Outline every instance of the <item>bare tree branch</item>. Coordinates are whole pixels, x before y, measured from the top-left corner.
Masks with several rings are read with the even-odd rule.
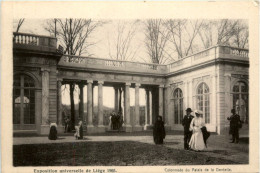
[[[19,31],[21,27],[24,22],[25,19],[23,18],[21,19],[19,19],[17,27],[16,32],[20,32]]]

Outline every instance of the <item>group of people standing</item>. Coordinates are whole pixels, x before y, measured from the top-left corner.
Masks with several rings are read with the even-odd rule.
[[[207,129],[203,120],[203,112],[199,110],[194,110],[195,118],[191,113],[193,112],[191,108],[187,108],[186,110],[186,114],[182,120],[182,124],[184,128],[184,149],[186,150],[190,150],[200,151],[204,150],[207,146],[207,139],[209,138],[210,134],[207,130]],[[230,121],[230,128],[229,132],[232,136],[232,140],[231,143],[238,143],[239,141],[239,127],[240,129],[242,127],[242,123],[240,119],[240,115],[236,114],[235,108],[231,110],[232,115],[226,119]],[[153,129],[153,135],[155,144],[163,144],[163,138],[164,140],[166,135],[165,130],[164,123],[161,116],[158,116]]]
[[[123,122],[122,112],[119,111],[117,114],[113,111],[110,116],[109,119],[109,126],[110,130],[120,130],[122,126]]]

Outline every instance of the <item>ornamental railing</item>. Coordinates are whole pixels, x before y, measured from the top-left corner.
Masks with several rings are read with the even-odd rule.
[[[13,35],[13,42],[14,48],[32,50],[47,51],[51,52],[56,51],[57,45],[57,38],[53,37],[43,36],[31,34],[24,33],[20,33],[14,32]]]
[[[61,59],[59,63],[60,66],[67,66],[83,68],[95,69],[112,70],[118,70],[128,72],[138,72],[155,73],[162,74],[166,73],[167,69],[166,65],[154,64],[150,63],[134,62],[117,60],[107,59],[96,58],[79,56],[64,55]]]

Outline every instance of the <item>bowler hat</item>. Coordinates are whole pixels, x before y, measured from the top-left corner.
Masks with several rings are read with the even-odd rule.
[[[189,112],[193,112],[191,108],[187,108],[186,111]]]

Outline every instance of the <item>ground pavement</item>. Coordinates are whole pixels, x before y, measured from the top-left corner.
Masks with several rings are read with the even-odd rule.
[[[206,150],[202,152],[189,151],[183,150],[183,135],[180,133],[168,133],[164,142],[164,144],[161,149],[166,152],[164,155],[169,155],[169,152],[178,153],[179,157],[190,156],[196,158],[196,155],[198,155],[209,159],[209,161],[207,159],[203,161],[203,164],[207,164],[210,160],[223,160],[222,164],[247,164],[249,159],[248,151],[249,153],[248,144],[248,137],[242,136],[239,144],[230,143],[230,137],[226,135],[211,135],[208,141],[208,146]],[[69,134],[61,136],[59,136],[58,140],[52,141],[53,140],[48,140],[47,136],[41,136],[19,137],[14,137],[13,144],[15,148],[21,146],[25,147],[31,145],[38,144],[42,145],[43,144],[50,146],[51,145],[66,144],[70,145],[71,144],[85,145],[89,144],[98,145],[107,143],[107,146],[116,147],[114,146],[120,147],[123,145],[122,149],[131,150],[131,147],[136,144],[137,148],[141,145],[145,147],[139,149],[143,150],[148,147],[148,148],[158,150],[154,144],[152,134],[152,132],[137,132],[132,134],[126,133],[107,133],[95,135],[91,135],[84,136],[84,140],[75,140],[73,134]],[[159,160],[153,163],[147,163],[142,162],[142,164],[149,165],[149,164],[156,165],[173,163],[175,161],[168,161],[164,163]],[[185,164],[187,161],[187,164],[193,163],[191,159],[185,158],[185,163],[180,160],[177,164]],[[132,142],[133,143],[129,147],[125,144]],[[104,162],[107,164],[116,164],[115,162],[111,163]],[[136,165],[136,162],[130,164]],[[102,146],[99,150],[102,150]],[[120,158],[122,156],[116,156]],[[84,166],[84,160],[82,164]],[[155,157],[150,154],[150,156]],[[55,153],[56,151],[52,151]],[[20,158],[19,154],[17,154]],[[23,145],[28,144],[30,145]],[[146,147],[144,145],[148,146]]]

